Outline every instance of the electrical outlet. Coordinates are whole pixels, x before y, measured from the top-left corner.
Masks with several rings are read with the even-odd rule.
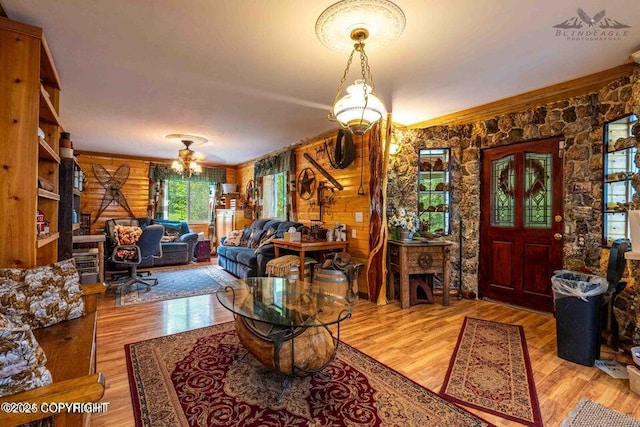
[[[355,212],[355,222],[363,222],[363,212]]]
[[[352,229],[352,233],[351,231],[352,238],[356,238],[357,236],[356,229]]]

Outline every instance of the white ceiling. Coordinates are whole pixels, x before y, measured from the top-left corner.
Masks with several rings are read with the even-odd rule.
[[[195,148],[210,163],[235,165],[337,127],[326,119],[328,104],[332,102],[349,55],[328,50],[315,36],[315,21],[332,0],[0,0],[9,17],[44,28],[62,80],[61,117],[78,150],[173,159],[182,144],[163,140],[163,134],[186,133],[204,136],[212,142]],[[406,29],[399,39],[385,47],[367,50],[378,94],[392,114],[395,122],[407,125],[614,67],[625,62],[631,53],[640,50],[640,0],[395,0],[406,14]],[[604,9],[608,18],[630,26],[624,34],[611,40],[570,40],[557,34],[556,24],[577,17],[578,7],[592,17]]]

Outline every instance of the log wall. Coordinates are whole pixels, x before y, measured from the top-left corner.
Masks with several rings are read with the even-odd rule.
[[[313,170],[316,180],[316,185],[321,181],[325,181],[328,186],[333,186],[312,163],[303,156],[306,152],[325,170],[344,187],[341,191],[335,190],[333,194],[333,202],[323,213],[323,223],[325,228],[333,228],[336,223],[345,224],[347,228],[348,253],[357,261],[366,265],[369,252],[369,220],[370,216],[369,193],[369,141],[367,133],[363,141],[358,137],[354,137],[357,155],[356,160],[345,169],[332,169],[327,154],[323,149],[325,140],[323,136],[312,138],[294,148],[296,160],[296,180],[302,170],[308,167]],[[295,201],[296,211],[296,220],[310,226],[311,220],[319,219],[319,212],[316,194],[308,200],[303,200],[296,191]],[[240,193],[244,195],[247,182],[253,178],[254,162],[248,162],[238,166],[236,172],[236,181]],[[367,285],[363,267],[358,282],[360,294],[367,294]],[[331,151],[335,142],[337,131],[325,138]],[[364,191],[364,195],[358,195],[361,179],[362,155],[364,155],[364,168],[362,168],[362,184]],[[355,222],[355,212],[362,212],[363,222]],[[356,238],[352,237],[352,230],[356,231]]]
[[[112,176],[121,164],[128,164],[130,168],[129,177],[122,187],[122,193],[125,197],[129,206],[136,217],[146,217],[149,198],[149,161],[138,160],[109,156],[79,155],[78,161],[85,174],[84,190],[81,197],[80,213],[91,213],[91,234],[103,233],[105,220],[113,218],[127,218],[131,216],[125,209],[114,201],[109,205],[99,218],[96,217],[105,194],[105,187],[98,182],[93,172],[93,164],[102,165]]]
[[[94,154],[79,154],[78,161],[85,174],[85,183],[80,205],[80,213],[91,213],[91,234],[102,233],[104,229],[104,223],[106,219],[130,217],[130,214],[123,208],[114,202],[101,214],[100,219],[96,217],[106,190],[97,180],[93,172],[93,163],[101,164],[109,173],[113,174],[121,164],[127,163],[130,167],[129,177],[123,186],[122,191],[135,217],[146,217],[148,213],[149,193],[149,171],[151,160],[145,159],[137,159],[130,157],[120,157],[109,154],[102,155]],[[209,237],[209,226],[205,224],[188,224],[193,232],[204,232],[205,238]],[[227,182],[235,182],[236,176],[236,169],[232,167],[226,167]]]

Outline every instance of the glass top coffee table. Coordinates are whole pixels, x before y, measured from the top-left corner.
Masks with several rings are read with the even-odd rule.
[[[351,307],[346,300],[323,293],[322,290],[310,283],[274,277],[259,277],[242,280],[239,286],[227,286],[219,289],[216,294],[221,305],[234,313],[236,330],[240,341],[247,351],[268,368],[285,375],[283,390],[287,387],[294,376],[302,376],[320,371],[330,364],[337,352],[340,333],[340,323],[351,316]]]

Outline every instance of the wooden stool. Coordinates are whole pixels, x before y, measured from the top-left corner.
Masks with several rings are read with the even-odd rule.
[[[433,274],[427,274],[426,276],[427,280],[425,281],[422,276],[414,276],[410,277],[409,285],[410,287],[410,305],[423,304],[432,304],[434,303],[432,286],[433,288]]]

